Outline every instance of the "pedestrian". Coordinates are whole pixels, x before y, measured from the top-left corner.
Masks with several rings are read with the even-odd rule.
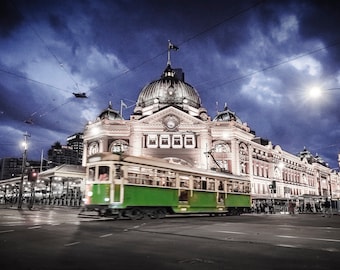
[[[324,212],[323,217],[329,217],[329,219],[332,215],[331,203],[330,202],[327,197],[324,204]]]
[[[295,205],[290,199],[288,207],[288,211],[290,215],[294,215],[296,213],[294,211]]]

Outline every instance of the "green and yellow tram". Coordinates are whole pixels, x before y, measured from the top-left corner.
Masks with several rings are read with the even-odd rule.
[[[171,163],[161,159],[148,158],[107,153],[99,153],[90,157],[86,166],[85,201],[85,210],[89,211],[94,210],[101,214],[137,219],[147,216],[154,218],[160,218],[172,214],[192,214],[196,213],[219,214],[238,214],[249,211],[251,206],[250,187],[250,181],[245,178],[226,173],[199,169]]]

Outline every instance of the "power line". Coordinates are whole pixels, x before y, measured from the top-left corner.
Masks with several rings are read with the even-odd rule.
[[[40,42],[44,45],[47,50],[53,57],[57,62],[59,66],[67,75],[73,82],[79,91],[78,84],[68,71],[65,68],[63,64],[56,55],[50,48],[46,43],[45,41],[32,25],[28,19],[27,22],[27,23],[29,27],[36,36]],[[11,1],[15,9],[22,15],[22,13],[15,3],[13,2],[15,1]]]
[[[198,37],[199,36],[204,34],[221,25],[228,21],[229,21],[244,13],[245,13],[254,8],[265,2],[265,0],[261,0],[250,6],[246,8],[241,10],[235,14],[231,16],[226,18],[219,22],[213,25],[208,27],[200,32],[191,36],[187,38],[183,41],[179,42],[175,45],[182,45]],[[101,84],[91,89],[94,90],[100,88],[112,81],[130,72],[135,70],[144,65],[165,54],[169,50],[163,50],[163,51],[152,57],[129,69],[116,76],[115,76]]]
[[[69,91],[46,83],[35,80],[22,75],[17,74],[13,72],[2,69],[0,69],[0,72],[6,73],[19,78],[35,83],[52,88],[63,91],[69,93]]]
[[[337,42],[334,42],[329,45],[319,48],[313,50],[287,59],[282,61],[266,67],[259,70],[254,71],[236,78],[226,81],[218,85],[208,88],[206,89],[213,89],[222,86],[226,84],[232,83],[236,81],[241,80],[254,75],[265,71],[270,70],[281,65],[291,62],[303,57],[313,54],[332,47],[338,46],[340,43],[340,41],[335,41]],[[211,80],[208,82],[212,82],[217,80]],[[201,84],[205,83],[206,82],[201,82]]]
[[[266,0],[262,0],[257,2],[256,2],[252,5],[246,8],[239,11],[233,15],[229,17],[226,18],[220,22],[217,23],[209,27],[208,27],[202,31],[189,37],[182,42],[177,44],[180,45],[181,45],[190,41],[198,37],[199,36],[204,34],[221,25],[237,17],[242,14],[247,12],[262,4]]]

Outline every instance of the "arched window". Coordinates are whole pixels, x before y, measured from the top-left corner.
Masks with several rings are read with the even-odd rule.
[[[120,140],[116,140],[112,142],[109,148],[110,150],[110,152],[115,153],[119,153],[126,152],[128,149],[128,142],[124,140],[118,139]]]

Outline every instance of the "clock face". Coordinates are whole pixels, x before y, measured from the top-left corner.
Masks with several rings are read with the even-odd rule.
[[[167,129],[172,130],[173,130],[178,126],[179,122],[178,118],[172,115],[169,115],[163,119],[163,123]]]
[[[168,128],[173,129],[176,125],[176,124],[174,120],[170,119],[171,120],[168,120],[166,124]]]

